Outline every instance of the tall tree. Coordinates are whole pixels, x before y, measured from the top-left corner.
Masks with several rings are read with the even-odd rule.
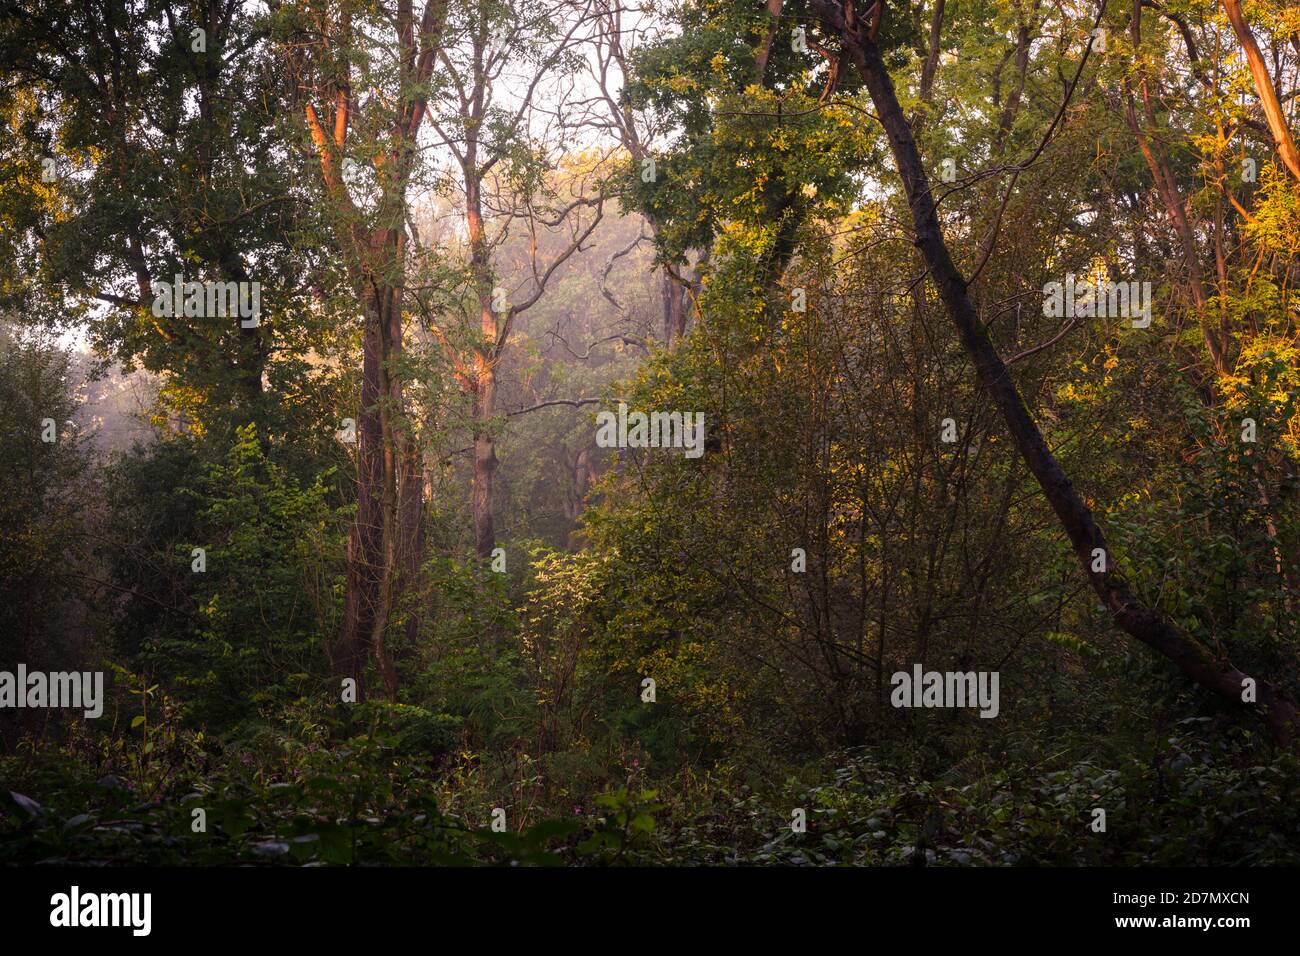
[[[561,101],[556,79],[574,72],[575,38],[585,21],[563,2],[521,6],[490,0],[467,0],[454,9],[454,41],[439,49],[438,59],[448,80],[430,105],[431,124],[453,161],[455,185],[461,194],[468,259],[467,267],[473,344],[467,356],[446,322],[431,322],[430,329],[447,348],[472,401],[473,457],[472,511],[476,554],[488,558],[497,546],[494,516],[498,370],[518,317],[538,303],[558,269],[584,246],[603,216],[604,190],[600,184],[567,197],[555,195],[550,172],[564,146],[563,123],[546,123],[547,116],[562,117],[567,105]],[[567,230],[570,238],[562,250],[543,262],[535,254],[517,289],[506,289],[496,264],[496,251],[514,228],[535,236],[538,230]],[[538,102],[551,97],[544,109]]]
[[[342,257],[355,303],[362,316],[362,383],[357,424],[357,515],[348,540],[344,618],[331,656],[338,674],[355,679],[359,698],[365,694],[364,666],[372,653],[389,699],[397,699],[397,675],[386,639],[390,619],[419,564],[422,509],[422,463],[403,394],[403,325],[407,251],[408,191],[419,154],[418,135],[424,121],[448,15],[449,0],[428,0],[418,17],[410,0],[385,9],[346,0],[285,10],[284,35],[333,230],[336,252]]]

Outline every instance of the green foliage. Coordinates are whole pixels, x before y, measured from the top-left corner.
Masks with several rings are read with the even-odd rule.
[[[93,649],[79,646],[72,632],[77,625],[70,602],[80,593],[81,556],[85,551],[84,528],[92,492],[84,436],[74,419],[78,404],[70,379],[69,353],[44,336],[21,332],[6,326],[0,328],[0,462],[0,482],[6,490],[0,498],[0,667],[9,668],[21,660],[34,668],[62,664],[82,658]],[[43,594],[46,600],[32,601],[34,594]]]
[[[345,516],[329,504],[328,471],[304,487],[270,458],[253,425],[242,428],[224,460],[207,464],[190,459],[186,450],[160,446],[149,458],[120,465],[120,479],[137,487],[141,478],[157,480],[161,468],[183,468],[168,492],[152,494],[146,514],[124,514],[120,519],[143,522],[136,533],[149,537],[154,548],[145,567],[121,566],[118,575],[127,580],[159,566],[170,589],[171,606],[180,614],[129,611],[123,625],[139,630],[147,619],[152,625],[137,648],[139,664],[198,704],[195,719],[218,724],[248,716],[271,702],[289,700],[318,683],[328,667],[321,635],[333,629],[342,589],[338,562]],[[148,593],[160,593],[157,579]]]
[[[652,845],[632,854],[630,862],[668,861],[686,865],[1038,865],[1217,865],[1222,866],[1295,865],[1300,818],[1288,797],[1300,770],[1293,755],[1279,754],[1261,761],[1249,736],[1207,740],[1200,720],[1184,721],[1167,741],[1129,741],[1135,748],[1117,765],[1056,758],[1030,765],[970,757],[936,780],[903,770],[907,763],[870,751],[857,750],[831,755],[806,774],[812,781],[792,778],[780,787],[757,789],[744,785],[717,788],[692,819],[673,821]],[[794,808],[806,810],[807,833],[794,833],[791,823]],[[1095,807],[1106,808],[1106,831],[1093,830]]]

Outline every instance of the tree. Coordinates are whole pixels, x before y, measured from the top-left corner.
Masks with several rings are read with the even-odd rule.
[[[640,22],[630,23],[625,10],[617,0],[594,0],[595,26],[590,42],[592,50],[588,68],[599,92],[591,106],[593,122],[612,134],[627,153],[631,178],[642,178],[648,174],[654,161],[653,149],[661,132],[651,111],[634,109],[626,96],[614,85],[624,83],[631,72],[631,65],[641,53],[643,35],[648,31]],[[698,275],[693,281],[680,274],[685,265],[684,261],[664,262],[661,270],[662,340],[669,349],[684,337],[687,324],[687,298],[690,291],[699,292]],[[658,227],[654,215],[646,214],[652,240],[656,236]],[[617,254],[626,255],[631,247]]]
[[[573,38],[583,24],[582,16],[566,16],[570,5],[556,2],[521,8],[491,0],[470,0],[455,7],[454,41],[440,48],[438,60],[451,80],[430,105],[430,123],[453,158],[455,184],[463,203],[472,344],[465,355],[456,330],[433,318],[428,327],[451,354],[460,381],[472,400],[473,460],[472,511],[476,554],[486,559],[497,546],[493,513],[496,458],[497,373],[517,318],[539,302],[556,271],[588,241],[603,216],[604,193],[598,160],[590,176],[568,176],[569,196],[554,193],[557,178],[549,174],[565,141],[562,121],[541,130],[546,115],[537,103],[542,87],[573,71]],[[535,237],[542,230],[568,230],[568,243],[548,261],[539,261],[535,251],[517,296],[502,285],[494,254],[515,228]],[[567,104],[559,100],[547,105],[554,116],[562,116]],[[502,81],[508,68],[523,68],[511,76],[513,85]],[[547,143],[547,131],[558,139]]]
[[[337,253],[344,263],[351,293],[362,316],[363,375],[357,424],[357,514],[347,547],[348,564],[344,619],[332,655],[336,672],[355,680],[359,696],[364,694],[364,664],[372,652],[388,697],[397,699],[397,674],[386,644],[389,619],[420,562],[422,463],[403,396],[404,302],[408,244],[408,191],[419,154],[418,135],[427,114],[430,91],[447,24],[449,0],[428,0],[418,18],[409,0],[401,0],[391,12],[345,1],[287,10],[280,31],[292,68]],[[353,198],[351,179],[360,172],[362,203]]]
[[[263,23],[236,0],[175,3],[159,1],[141,4],[95,3],[19,4],[0,21],[0,63],[23,83],[5,95],[20,135],[9,148],[20,154],[28,189],[11,193],[5,201],[24,201],[19,244],[9,248],[8,265],[40,285],[41,296],[68,316],[87,319],[95,346],[125,362],[168,373],[168,386],[203,396],[199,414],[248,422],[275,414],[276,400],[262,400],[268,362],[320,345],[319,332],[300,322],[303,291],[313,264],[296,239],[312,230],[299,192],[286,175],[285,150],[272,134],[284,99],[267,64],[270,49]],[[234,315],[193,317],[159,307],[158,282],[172,283],[178,273],[187,281],[256,282],[265,287],[261,316],[250,321]]]
[[[837,40],[869,91],[889,142],[911,212],[917,243],[947,311],[990,399],[996,404],[1016,446],[1051,505],[1093,587],[1118,624],[1125,631],[1171,661],[1193,681],[1230,702],[1242,703],[1248,679],[1258,686],[1258,696],[1250,705],[1280,744],[1293,745],[1300,727],[1297,706],[1268,682],[1251,679],[1136,598],[1109,560],[1105,538],[1091,513],[1053,455],[979,318],[966,281],[953,261],[937,216],[930,183],[876,41],[876,31],[857,19],[851,1],[810,0],[828,35]],[[1099,571],[1096,554],[1103,555]]]

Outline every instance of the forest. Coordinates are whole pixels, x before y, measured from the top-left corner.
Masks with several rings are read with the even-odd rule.
[[[35,866],[1201,867],[1300,866],[1300,91],[1300,8],[1285,0],[3,0],[0,25],[0,865]]]

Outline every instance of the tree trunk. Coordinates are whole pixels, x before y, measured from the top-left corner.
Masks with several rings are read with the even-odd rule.
[[[1283,163],[1296,179],[1300,181],[1300,155],[1289,129],[1272,80],[1249,25],[1245,20],[1238,0],[1222,0],[1222,4],[1243,49],[1267,122],[1279,155]]]
[[[663,272],[661,281],[664,339],[666,347],[671,348],[685,336],[686,316],[684,305],[686,287],[680,282],[665,268]]]
[[[1032,39],[1031,24],[1023,20],[1018,24],[1015,57],[1015,73],[1013,85],[1000,115],[993,145],[993,156],[1000,159],[1004,153],[1007,140],[1017,117],[1026,79],[1030,56]]]
[[[1159,195],[1179,241],[1188,275],[1188,284],[1202,334],[1215,369],[1221,376],[1229,372],[1227,357],[1224,346],[1206,311],[1207,300],[1201,263],[1192,224],[1189,220],[1183,200],[1171,167],[1159,144],[1148,139],[1137,116],[1132,89],[1126,76],[1123,82],[1125,99],[1125,117],[1152,174]],[[1153,130],[1158,127],[1144,68],[1140,73],[1139,85],[1148,126]],[[1141,31],[1141,0],[1134,0],[1131,34],[1135,57],[1139,54]]]
[[[344,619],[330,656],[335,673],[356,680],[357,701],[365,700],[364,667],[369,652],[373,652],[389,698],[396,701],[398,679],[386,639],[390,613],[401,604],[402,589],[418,573],[422,535],[422,466],[403,401],[399,361],[403,353],[402,304],[404,295],[406,192],[417,136],[427,105],[422,93],[432,73],[446,23],[448,0],[427,0],[418,24],[409,1],[397,4],[398,63],[404,94],[383,156],[372,163],[382,186],[380,227],[368,232],[341,176],[346,142],[355,103],[351,93],[350,56],[338,56],[327,70],[325,88],[334,111],[326,125],[310,100],[303,104],[309,134],[319,160],[322,184],[332,207],[332,227],[363,317],[363,378],[358,416],[357,513],[347,544]],[[344,5],[328,43],[338,50],[348,50],[353,41],[350,7]]]
[[[935,0],[935,5],[933,11],[929,29],[927,55],[923,68],[920,89],[920,98],[927,103],[931,102],[933,83],[936,75],[941,49],[942,28],[945,0]]]
[[[382,518],[383,458],[383,431],[378,411],[382,354],[380,305],[373,297],[366,301],[363,335],[363,376],[357,426],[357,512],[348,537],[344,618],[332,655],[335,673],[355,680],[358,702],[365,699],[364,668],[369,655],[380,591],[380,569],[383,563]]]
[[[489,557],[496,546],[493,517],[494,475],[497,464],[490,421],[495,411],[495,404],[498,319],[494,309],[491,267],[482,211],[481,180],[477,164],[476,142],[471,138],[467,145],[466,158],[462,166],[466,189],[466,222],[471,255],[470,265],[478,299],[481,342],[475,354],[472,413],[474,435],[473,482],[471,501],[476,553],[483,558]]]
[[[358,702],[366,697],[363,675],[366,659],[372,652],[389,700],[396,700],[398,681],[386,638],[388,623],[402,589],[418,571],[422,533],[422,477],[417,450],[406,427],[394,420],[403,415],[401,379],[390,372],[402,350],[401,289],[380,285],[366,300],[363,339],[363,383],[357,431],[358,447],[357,481],[358,509],[347,544],[347,583],[343,624],[332,654],[336,672],[357,681]]]
[[[917,244],[963,346],[972,359],[980,384],[998,406],[1015,445],[1038,482],[1063,527],[1095,591],[1123,630],[1173,662],[1189,678],[1233,704],[1241,705],[1245,675],[1225,660],[1216,660],[1205,647],[1137,599],[1114,570],[1100,528],[1049,449],[980,321],[964,280],[953,262],[941,231],[929,183],[913,136],[875,42],[846,28],[839,6],[829,0],[813,0],[813,6],[831,33],[840,36],[843,48],[861,74],[885,131],[912,212]],[[1248,705],[1258,714],[1279,744],[1294,746],[1300,717],[1295,704],[1261,679],[1256,682],[1256,703]],[[1091,571],[1096,548],[1105,552],[1105,571]]]
[[[489,358],[480,353],[477,360],[479,366],[473,402],[473,418],[475,425],[472,507],[476,552],[482,558],[490,557],[496,545],[493,515],[494,475],[497,464],[493,439],[489,430],[489,423],[495,409],[495,371]]]
[[[773,21],[758,48],[755,58],[756,71],[760,84],[765,74],[767,62],[774,42],[779,30],[784,0],[766,0],[766,12]]]

